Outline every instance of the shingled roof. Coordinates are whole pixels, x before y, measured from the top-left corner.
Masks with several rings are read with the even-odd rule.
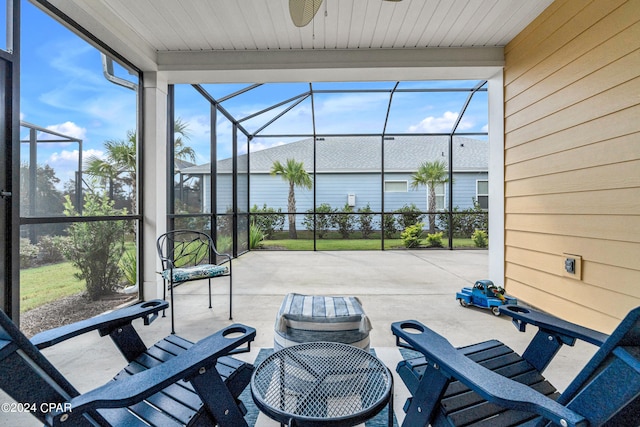
[[[350,173],[379,172],[381,165],[380,137],[319,137],[316,141],[316,173]],[[448,136],[397,136],[384,138],[384,163],[386,172],[415,172],[421,163],[438,159],[448,164]],[[303,162],[307,170],[313,170],[313,138],[308,138],[295,142],[271,147],[250,153],[251,173],[268,173],[276,160],[283,162],[290,158]],[[488,142],[464,137],[454,136],[453,141],[453,172],[488,171]],[[209,163],[181,170],[186,174],[209,174]],[[223,159],[218,162],[218,173],[227,173],[231,171],[232,159]],[[238,165],[246,164],[246,154],[238,157]]]

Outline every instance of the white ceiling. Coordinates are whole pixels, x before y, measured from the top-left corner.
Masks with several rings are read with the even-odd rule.
[[[372,75],[356,76],[366,69],[381,68],[396,72],[400,69],[461,66],[470,67],[494,67],[502,65],[502,48],[544,10],[553,0],[405,0],[397,2],[378,0],[324,0],[312,22],[301,28],[294,26],[289,14],[289,0],[48,0],[51,4],[102,40],[136,66],[145,71],[164,71],[170,81],[200,79],[235,80],[245,72],[263,72],[273,81],[282,79],[309,80],[315,75],[331,78],[332,70],[353,69],[361,70],[348,78],[379,78],[374,71]],[[293,74],[291,70],[305,70],[302,76]]]

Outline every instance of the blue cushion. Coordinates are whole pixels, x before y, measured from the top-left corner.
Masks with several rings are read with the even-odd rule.
[[[161,274],[165,280],[171,280],[171,272],[173,272],[173,281],[174,283],[215,277],[228,274],[228,267],[212,264],[204,264],[195,266],[170,269],[163,270]]]
[[[277,316],[275,328],[274,349],[279,349],[300,343],[321,341],[340,342],[356,346],[365,349],[369,348],[369,332],[371,328],[370,322],[357,298],[352,296],[344,297],[305,295],[290,293],[284,299]]]

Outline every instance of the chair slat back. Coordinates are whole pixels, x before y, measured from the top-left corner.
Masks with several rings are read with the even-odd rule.
[[[203,264],[208,264],[215,263],[215,247],[213,241],[210,236],[205,233],[191,230],[174,230],[164,234],[157,240],[157,247],[158,253],[163,263],[162,269],[188,267]]]
[[[640,306],[628,314],[560,397],[558,401],[586,416],[593,425],[600,425],[607,423],[614,425],[635,425],[640,419]]]
[[[26,409],[42,422],[46,424],[45,415],[50,412],[48,405],[65,402],[70,398],[78,395],[79,393],[24,335],[4,312],[0,310],[0,387],[19,404],[25,404],[29,405]]]

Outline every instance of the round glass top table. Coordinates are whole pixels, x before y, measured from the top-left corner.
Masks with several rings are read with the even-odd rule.
[[[253,374],[251,381],[251,390],[253,398],[258,408],[272,419],[291,426],[316,426],[320,425],[341,426],[352,426],[363,422],[375,416],[387,405],[389,406],[388,423],[393,426],[393,381],[391,373],[381,361],[366,351],[346,344],[330,342],[313,342],[288,347],[275,352],[258,365]]]

